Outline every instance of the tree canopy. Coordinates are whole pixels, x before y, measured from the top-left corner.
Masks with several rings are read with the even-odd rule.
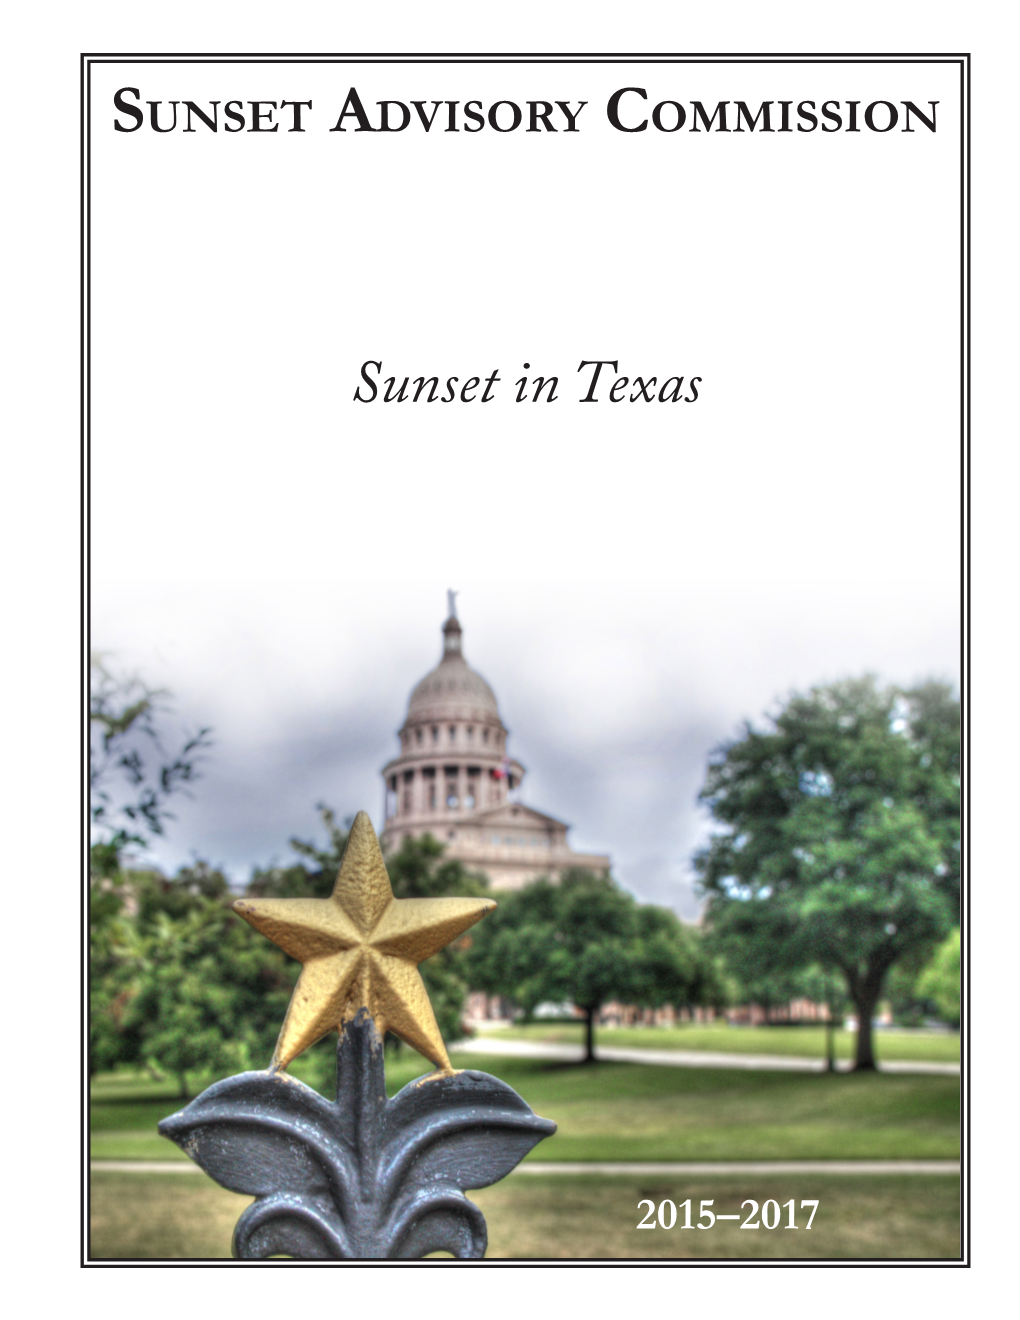
[[[255,932],[230,910],[234,896],[224,875],[200,860],[169,878],[153,871],[117,869],[116,847],[111,867],[100,844],[103,869],[91,886],[90,1013],[90,1071],[132,1062],[176,1075],[184,1095],[189,1073],[262,1067],[269,1058],[301,966]],[[326,841],[290,840],[291,846],[303,860],[289,865],[255,868],[247,892],[277,897],[325,897],[331,893],[348,835],[331,808],[319,805]],[[486,892],[487,881],[453,860],[443,861],[443,845],[430,836],[407,840],[386,861],[395,897],[476,896]],[[468,986],[465,977],[466,938],[439,952],[420,966],[442,1035],[448,1040],[459,1038]],[[329,1093],[333,1084],[335,1041],[310,1052],[305,1065],[314,1083]]]
[[[212,943],[222,967],[222,928],[235,920],[225,907],[226,879],[201,863],[169,881],[154,872],[123,870],[124,850],[133,844],[146,847],[172,817],[167,801],[197,777],[200,755],[209,745],[209,729],[185,736],[177,750],[168,750],[169,694],[149,687],[139,677],[114,673],[100,656],[90,657],[90,807],[92,834],[89,863],[90,970],[89,983],[89,1072],[124,1062],[143,1063],[159,1060],[185,1084],[188,1068],[216,1066],[223,1056],[223,1041],[206,1018],[200,1022],[182,1006],[179,1015],[168,998],[170,979],[162,971],[172,950],[182,977],[199,929],[213,931]],[[159,978],[164,988],[157,1008],[153,995]],[[206,993],[210,1000],[217,995],[215,986]]]
[[[169,693],[149,687],[141,678],[114,673],[99,656],[92,656],[90,782],[93,839],[90,856],[90,1071],[132,1062],[176,1074],[184,1093],[189,1072],[261,1066],[270,1056],[300,965],[256,934],[230,910],[233,894],[221,872],[199,860],[170,879],[153,870],[125,869],[125,848],[149,844],[172,818],[167,802],[197,778],[201,754],[210,746],[209,729],[171,741]],[[247,891],[253,894],[282,897],[326,897],[332,890],[348,836],[331,807],[319,805],[326,841],[289,840],[300,861],[255,869]],[[386,861],[395,897],[476,896],[486,891],[487,881],[454,860],[443,860],[443,845],[430,836],[407,840]],[[458,1038],[468,986],[464,978],[465,940],[436,953],[420,968],[443,1036]],[[327,1091],[333,1083],[333,1046],[310,1066]]]
[[[594,1059],[594,1021],[600,1006],[612,999],[643,1006],[705,1002],[719,992],[714,969],[692,936],[669,909],[640,905],[609,878],[575,868],[564,873],[557,884],[541,879],[512,894],[500,895],[499,907],[471,932],[469,967],[473,987],[508,998],[530,1014],[540,1003],[569,1000],[584,1010],[586,1021],[586,1062]]]
[[[953,1026],[959,1026],[961,1011],[961,950],[960,931],[957,927],[937,949],[932,959],[917,978],[916,993],[934,1002],[942,1019]]]
[[[115,872],[121,850],[130,843],[144,845],[164,830],[166,820],[172,819],[167,800],[196,778],[201,755],[210,744],[210,728],[203,728],[185,737],[176,751],[167,746],[170,709],[168,692],[151,688],[138,676],[115,673],[98,652],[90,657],[90,809],[93,835],[92,872]]]
[[[232,894],[224,876],[203,863],[181,869],[172,880],[155,875],[136,876],[132,890],[136,907],[134,935],[141,954],[134,989],[122,1020],[128,1050],[140,1061],[179,1078],[183,1095],[187,1093],[187,1073],[195,1071],[238,1071],[263,1067],[270,1056],[299,970],[278,948],[267,941],[251,941],[249,927],[231,911]]]
[[[746,724],[743,735],[713,756],[701,795],[721,828],[695,860],[703,893],[708,895],[707,921],[718,944],[765,974],[815,965],[841,972],[858,1014],[857,1068],[875,1067],[870,1024],[890,967],[920,947],[934,947],[958,920],[960,875],[959,838],[959,707],[947,685],[930,682],[909,691],[880,687],[871,676],[818,688],[792,698],[763,731]]]

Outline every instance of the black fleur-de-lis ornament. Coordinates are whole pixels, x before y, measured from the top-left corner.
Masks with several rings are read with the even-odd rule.
[[[446,899],[394,900],[377,840],[367,815],[358,813],[330,900],[239,900],[235,907],[246,919],[304,963],[269,1071],[244,1073],[214,1084],[184,1109],[158,1126],[223,1187],[257,1197],[235,1225],[233,1255],[249,1259],[286,1255],[301,1259],[410,1259],[445,1249],[460,1258],[482,1258],[488,1241],[484,1217],[463,1192],[490,1185],[508,1174],[557,1125],[536,1115],[514,1089],[486,1073],[452,1070],[416,966],[493,908],[492,900]],[[336,1100],[332,1103],[283,1071],[293,1058],[335,1027],[339,1029]],[[438,1070],[407,1085],[390,1101],[385,1093],[382,1034],[388,1028],[435,1062]]]

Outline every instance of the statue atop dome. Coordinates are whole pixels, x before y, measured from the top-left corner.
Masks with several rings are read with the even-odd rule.
[[[583,867],[599,873],[609,873],[609,857],[574,853],[567,844],[567,824],[523,804],[519,799],[525,768],[507,753],[508,730],[503,724],[492,688],[464,659],[462,643],[463,630],[456,612],[456,591],[447,591],[448,616],[442,627],[443,651],[439,662],[412,690],[405,721],[399,732],[401,753],[384,767],[385,809],[381,840],[386,847],[397,849],[404,838],[431,834],[445,845],[446,855],[488,875],[494,889],[517,888],[542,875],[554,876],[571,867]]]

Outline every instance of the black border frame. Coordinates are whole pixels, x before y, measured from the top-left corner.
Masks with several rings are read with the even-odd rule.
[[[82,991],[80,1017],[83,1052],[88,1053],[88,972],[88,653],[91,637],[90,523],[91,495],[90,443],[91,437],[91,66],[110,63],[369,64],[455,63],[510,64],[539,63],[608,64],[640,62],[650,64],[938,63],[959,65],[960,125],[959,379],[960,473],[960,683],[962,718],[961,765],[961,968],[964,996],[961,1024],[961,1159],[960,1166],[961,1250],[960,1258],[904,1259],[876,1258],[762,1260],[741,1258],[663,1260],[656,1258],[550,1260],[546,1258],[469,1261],[242,1262],[207,1258],[188,1259],[100,1260],[89,1257],[91,1188],[88,1161],[90,1131],[87,1070],[83,1058],[81,1211],[82,1267],[115,1268],[133,1267],[218,1268],[235,1266],[336,1267],[401,1267],[686,1268],[971,1268],[971,1255],[970,846],[970,729],[969,706],[971,663],[970,599],[971,503],[971,241],[971,52],[667,53],[344,53],[83,52],[80,57],[80,244],[80,456],[82,484],[81,554],[83,611],[81,621],[82,763],[82,898],[81,903]]]

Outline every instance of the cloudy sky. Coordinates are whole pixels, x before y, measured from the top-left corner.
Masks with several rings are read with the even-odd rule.
[[[697,914],[690,861],[707,825],[696,801],[711,748],[737,734],[744,718],[759,719],[791,690],[869,670],[905,685],[928,675],[953,680],[956,670],[957,633],[950,600],[902,583],[864,597],[843,589],[813,591],[810,600],[763,590],[756,605],[717,586],[612,583],[603,591],[584,583],[467,583],[459,599],[468,660],[492,684],[511,735],[511,750],[526,766],[523,800],[570,823],[573,847],[610,853],[617,878],[642,899],[671,905],[689,919]],[[343,816],[364,808],[381,827],[382,765],[395,751],[410,688],[439,659],[446,594],[437,586],[320,585],[223,592],[195,585],[97,605],[94,639],[114,667],[133,669],[151,683],[172,689],[179,719],[167,729],[212,725],[215,740],[191,797],[176,800],[174,821],[151,855],[168,869],[201,855],[243,881],[254,864],[289,858],[288,838],[316,836],[315,803],[325,800]]]

